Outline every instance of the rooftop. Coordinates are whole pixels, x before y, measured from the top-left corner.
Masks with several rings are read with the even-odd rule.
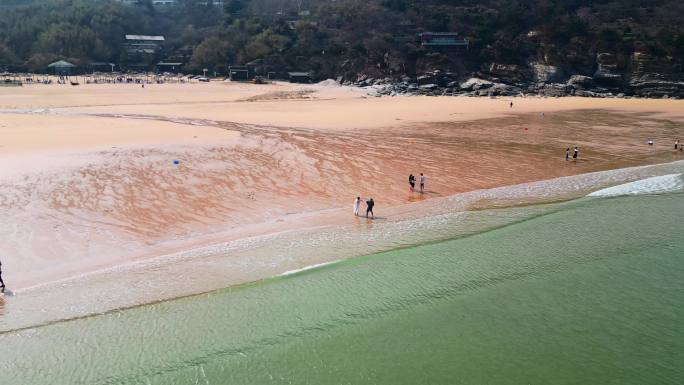
[[[70,68],[77,67],[73,64],[63,60],[59,60],[59,61],[49,64],[48,67],[51,68],[55,67],[60,68]]]

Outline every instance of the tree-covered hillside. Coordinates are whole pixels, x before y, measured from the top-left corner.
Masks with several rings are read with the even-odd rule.
[[[615,69],[629,66],[635,52],[645,53],[663,63],[670,73],[680,72],[684,53],[684,2],[680,0],[301,0],[230,0],[221,6],[212,5],[212,1],[180,0],[178,6],[154,7],[149,0],[142,0],[135,6],[104,0],[56,0],[34,1],[4,0],[0,10],[0,65],[11,70],[44,71],[46,64],[60,57],[83,66],[90,62],[111,62],[127,66],[121,47],[125,34],[165,35],[164,49],[155,60],[173,59],[185,61],[185,72],[208,70],[225,74],[227,66],[256,62],[266,71],[302,70],[311,71],[319,78],[338,77],[352,78],[362,73],[374,76],[414,76],[435,69],[463,74],[489,70],[493,64],[527,66],[532,63],[561,66],[567,73],[590,74],[597,69],[597,53],[610,53]],[[435,49],[421,46],[416,35],[424,31],[458,33],[471,42],[468,48]]]

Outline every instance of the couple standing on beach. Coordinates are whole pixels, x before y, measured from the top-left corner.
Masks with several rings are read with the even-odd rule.
[[[366,202],[367,207],[366,212],[366,216],[367,218],[369,213],[371,214],[371,218],[374,218],[373,208],[375,204],[375,203],[372,197]],[[362,201],[361,198],[357,196],[357,197],[354,203],[354,215],[359,217],[359,213]]]
[[[574,149],[573,154],[572,156],[573,160],[577,160],[579,155],[579,151],[577,146],[575,146]],[[565,152],[565,160],[568,161],[569,161],[570,157],[570,148],[568,147]]]
[[[410,192],[414,192],[416,180],[415,176],[412,174],[410,174],[409,177]],[[426,178],[423,174],[424,173],[420,173],[419,181],[420,183],[420,192],[423,193],[425,184]]]

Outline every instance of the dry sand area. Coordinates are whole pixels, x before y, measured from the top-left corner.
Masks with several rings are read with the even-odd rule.
[[[355,196],[376,198],[377,212],[391,221],[390,206],[411,212],[411,202],[463,192],[606,169],[684,159],[684,155],[672,151],[675,138],[684,139],[684,101],[568,98],[558,99],[533,98],[397,97],[376,98],[359,89],[282,84],[256,85],[215,82],[207,84],[140,85],[35,85],[17,88],[0,88],[0,257],[14,289],[177,250],[206,241],[215,233],[214,241],[324,224],[351,222],[351,206]],[[423,172],[427,177],[427,194],[408,193],[407,175]],[[564,162],[564,149],[576,145],[581,149],[579,162]],[[655,146],[645,145],[648,138],[655,140]]]

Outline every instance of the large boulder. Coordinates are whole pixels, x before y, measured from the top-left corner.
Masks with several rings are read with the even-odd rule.
[[[460,84],[460,89],[466,91],[478,90],[493,87],[494,83],[488,80],[477,78],[471,78],[466,81]]]
[[[570,94],[570,89],[564,84],[547,84],[543,87],[538,89],[537,94],[550,97],[559,97],[566,96]]]
[[[649,81],[632,82],[630,85],[631,90],[634,95],[653,98],[670,97],[684,97],[684,82],[664,80],[653,80]]]
[[[597,69],[593,76],[593,80],[598,84],[605,86],[614,87],[619,86],[623,81],[623,75],[618,71],[617,58],[612,53],[599,53],[597,56]]]
[[[572,75],[566,84],[569,88],[570,87],[577,89],[589,89],[594,87],[594,81],[592,77],[580,75]]]
[[[647,53],[639,52],[635,52],[632,56],[630,78],[630,82],[639,82],[657,80],[655,81],[669,80],[673,80],[674,67],[671,58],[663,57],[656,57]]]
[[[443,72],[439,70],[435,70],[433,71],[427,72],[417,78],[417,82],[422,85],[429,84],[436,84],[441,87],[445,87],[451,82],[457,79],[458,77],[457,75],[449,72]]]
[[[497,81],[508,83],[516,83],[523,82],[527,80],[531,77],[530,71],[526,68],[518,65],[508,64],[493,63],[489,66],[488,73],[491,77],[498,79]]]
[[[575,90],[573,94],[574,96],[585,97],[598,97],[601,96],[597,93],[592,91],[584,90]]]
[[[519,95],[523,92],[520,88],[513,86],[499,83],[494,85],[488,89],[482,91],[487,91],[487,96],[515,96]]]
[[[565,81],[565,75],[563,70],[559,67],[550,65],[541,64],[535,63],[537,64],[532,64],[533,80],[538,83],[559,83]]]
[[[655,57],[647,53],[638,52],[633,54],[631,64],[629,87],[632,93],[639,96],[652,97],[684,97],[684,84],[681,72],[676,70],[671,57]]]

